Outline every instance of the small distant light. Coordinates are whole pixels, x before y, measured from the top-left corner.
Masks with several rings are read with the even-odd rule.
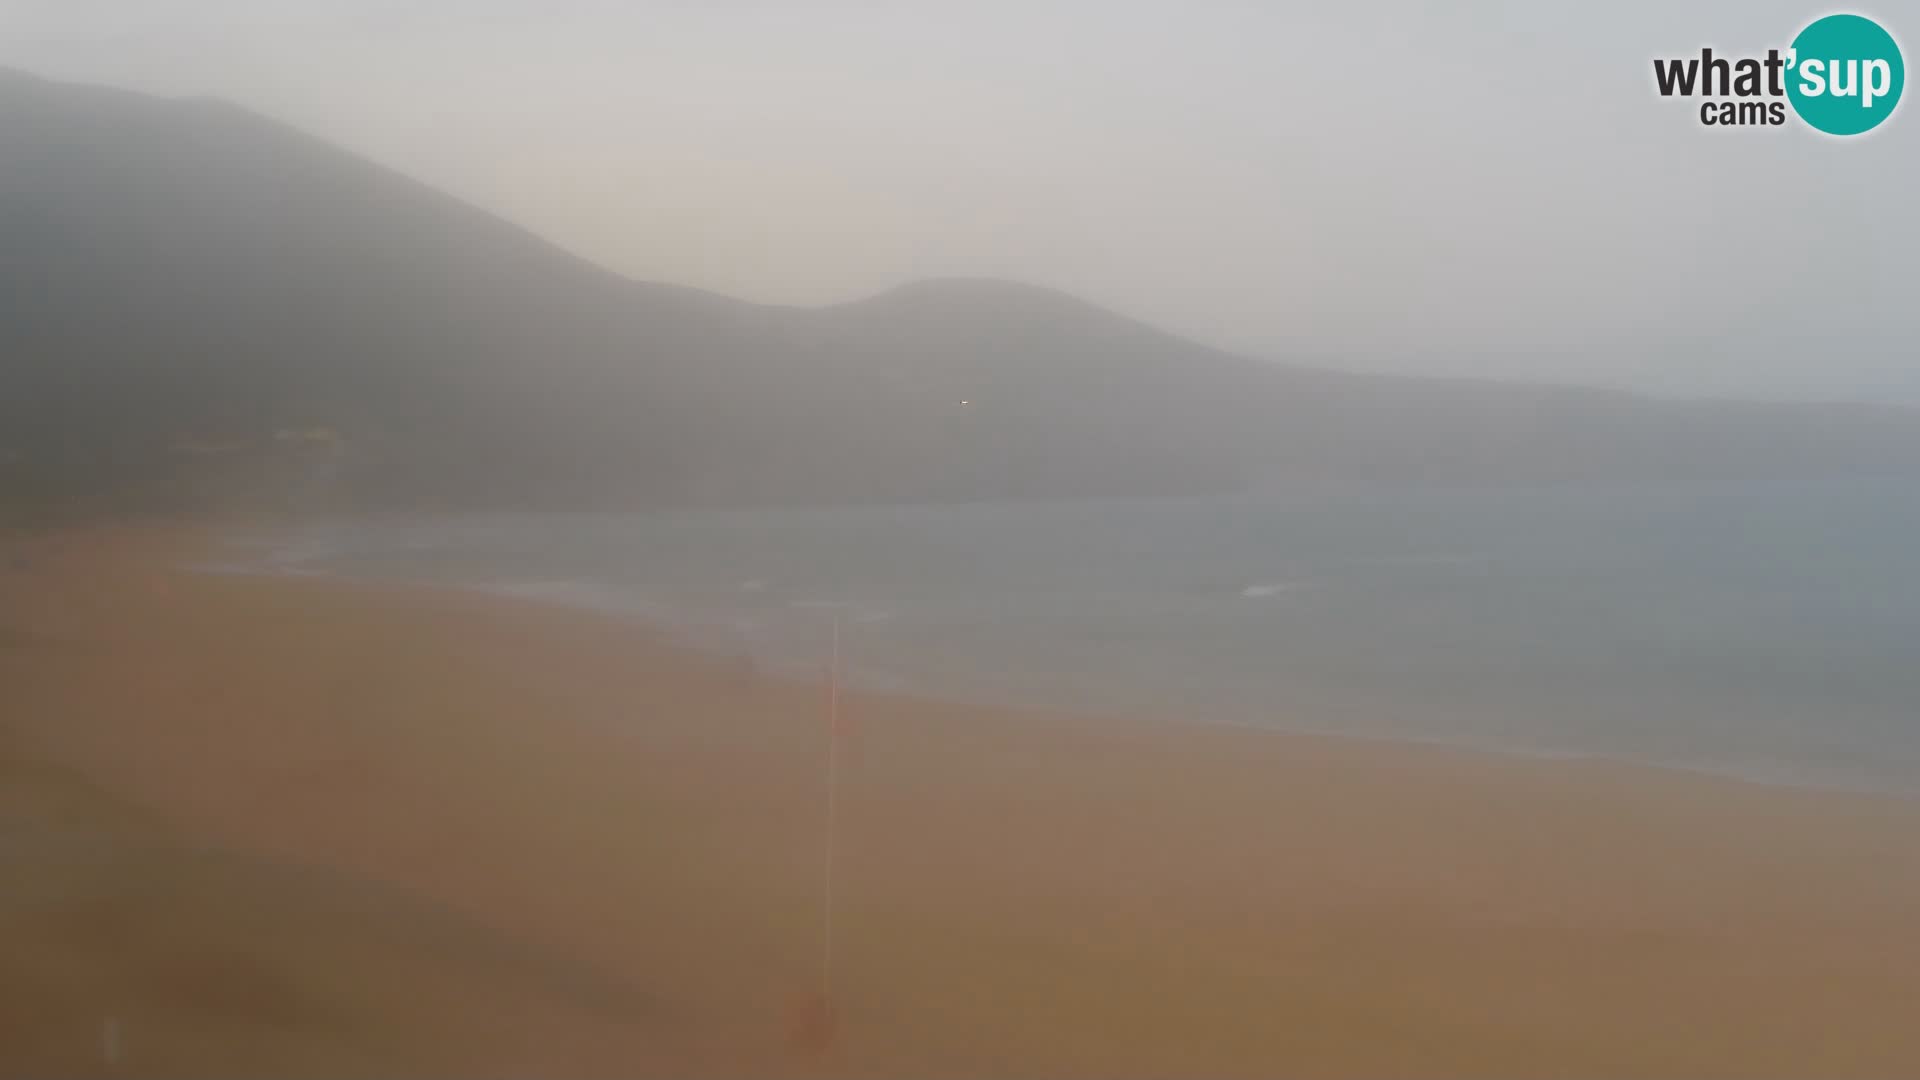
[[[963,406],[969,406],[972,404],[971,400],[963,399],[958,403]]]

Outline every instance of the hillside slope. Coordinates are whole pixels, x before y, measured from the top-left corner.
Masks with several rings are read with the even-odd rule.
[[[1626,482],[1698,477],[1920,473],[1920,417],[1894,409],[1659,402],[1611,392],[1345,375],[1248,360],[1169,335],[1059,293],[998,281],[929,281],[854,303],[813,310],[769,307],[613,275],[499,219],[279,124],[218,101],[161,99],[0,71],[0,471],[16,502],[156,505],[318,497],[364,504],[576,505],[1020,497],[1208,491],[1303,483]]]

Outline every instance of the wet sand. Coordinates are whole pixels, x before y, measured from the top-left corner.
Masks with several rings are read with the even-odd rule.
[[[0,912],[0,1075],[569,1076],[1876,1076],[1920,1074],[1920,801],[1769,787],[1604,762],[1553,761],[1114,718],[1073,718],[867,694],[844,697],[829,1045],[797,1038],[822,978],[824,688],[757,677],[736,661],[681,651],[629,623],[503,598],[415,588],[185,573],[200,533],[144,528],[36,538],[27,565],[0,570],[0,829],[7,869]]]

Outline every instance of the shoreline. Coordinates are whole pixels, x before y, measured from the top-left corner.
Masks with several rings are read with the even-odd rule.
[[[1238,1076],[1879,1076],[1920,1072],[1920,807],[1882,796],[1772,787],[1616,762],[1528,760],[1470,750],[1102,716],[1042,714],[855,691],[847,693],[833,967],[838,1033],[824,1049],[793,1042],[795,1010],[820,983],[824,709],[821,687],[755,675],[618,617],[441,587],[184,573],[195,539],[122,533],[83,537],[5,579],[0,674],[20,704],[4,717],[0,816],[25,893],[0,901],[0,1012],[26,1018],[0,1065],[16,1073],[104,1075],[94,1050],[102,1015],[117,1018],[130,1071],[151,1075]]]
[[[883,672],[880,682],[850,677],[844,684],[851,691],[916,701],[1013,711],[1039,719],[1096,720],[1164,724],[1174,727],[1227,729],[1267,736],[1352,741],[1357,743],[1429,748],[1522,761],[1563,762],[1650,769],[1711,780],[1782,789],[1870,796],[1920,803],[1920,782],[1902,784],[1870,780],[1796,779],[1789,775],[1795,768],[1717,766],[1628,753],[1522,746],[1468,738],[1385,733],[1374,734],[1206,717],[1179,718],[1146,710],[1077,707],[954,692],[931,692],[915,686],[909,676]],[[751,659],[758,675],[798,686],[810,683],[795,660],[768,666],[761,658],[702,640],[668,616],[653,617],[618,603],[571,599],[519,587],[525,583],[465,583],[355,575],[339,571],[268,563],[219,562],[181,565],[180,570],[211,575],[336,582],[365,586],[442,591],[487,597],[606,618],[656,636],[666,645],[722,661]],[[589,581],[556,578],[551,584],[597,588]]]

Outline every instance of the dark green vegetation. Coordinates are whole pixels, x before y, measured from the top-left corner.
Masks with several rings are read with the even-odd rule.
[[[1623,482],[1920,473],[1920,416],[1882,407],[1663,402],[1615,392],[1347,375],[1243,359],[1183,340],[1051,291],[992,281],[931,281],[824,310],[775,308],[619,277],[446,196],[261,117],[219,102],[166,100],[0,72],[0,490],[9,507],[78,508],[329,505],[601,506],[864,499],[952,499],[1219,491],[1293,484]]]

